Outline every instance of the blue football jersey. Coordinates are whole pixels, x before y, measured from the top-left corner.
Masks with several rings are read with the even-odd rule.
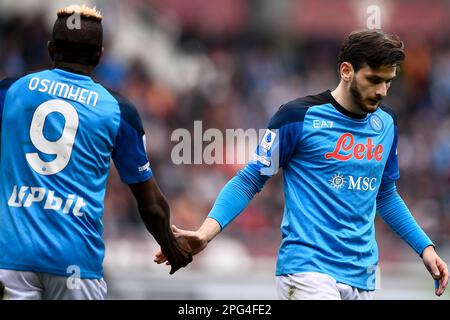
[[[375,273],[378,260],[378,252],[375,236],[374,222],[376,211],[376,199],[381,182],[385,179],[395,182],[399,177],[397,154],[397,129],[395,115],[386,107],[380,107],[373,114],[361,115],[350,113],[335,101],[330,92],[326,91],[318,95],[297,99],[283,105],[270,121],[268,128],[248,166],[269,177],[275,174],[279,168],[283,169],[285,205],[281,228],[282,232],[282,241],[278,256],[276,275],[282,275],[306,272],[318,272],[330,275],[338,281],[359,288],[373,290]]]
[[[83,278],[99,278],[103,277],[102,266],[105,251],[102,237],[102,219],[107,176],[112,158],[124,183],[131,184],[148,180],[152,175],[145,148],[145,137],[143,127],[136,109],[123,97],[105,88],[88,76],[59,69],[53,69],[27,75],[17,79],[7,79],[0,82],[0,122],[1,126],[0,191],[0,268],[48,273],[63,276],[70,276],[74,270],[78,270]]]

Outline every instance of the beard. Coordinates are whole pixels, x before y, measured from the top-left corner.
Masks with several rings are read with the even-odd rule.
[[[372,113],[376,111],[382,99],[378,97],[374,98],[368,98],[364,99],[358,87],[357,83],[355,79],[353,79],[350,87],[350,91],[353,101],[361,110],[362,111],[366,113]]]

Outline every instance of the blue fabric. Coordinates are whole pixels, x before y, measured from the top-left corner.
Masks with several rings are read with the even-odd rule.
[[[222,229],[226,228],[245,208],[253,197],[257,193],[262,189],[265,183],[269,178],[268,176],[260,175],[258,171],[248,165],[231,179],[224,187],[219,194],[208,216],[209,217],[215,219],[220,225]]]
[[[114,150],[111,155],[117,168],[123,182],[129,184],[138,183],[152,176],[152,172],[147,159],[145,144],[145,135],[141,120],[134,106],[127,100],[116,92],[109,91],[118,102],[121,114],[121,121],[117,132]],[[140,166],[136,164],[144,164]]]
[[[219,196],[210,215],[224,228],[243,210],[255,193],[259,191],[266,179],[274,175],[279,169],[283,169],[285,205],[281,227],[282,241],[278,255],[276,274],[281,275],[309,272],[317,272],[330,275],[338,281],[365,290],[374,290],[378,255],[374,224],[378,204],[381,214],[394,229],[418,252],[430,242],[419,227],[406,218],[405,208],[399,204],[398,198],[391,195],[385,198],[386,189],[379,186],[383,183],[392,182],[399,178],[397,152],[397,125],[395,114],[385,106],[378,108],[374,113],[366,115],[353,115],[340,106],[328,91],[321,94],[294,100],[282,106],[270,121],[266,132],[245,170],[229,182]]]
[[[419,226],[399,194],[398,193],[396,187],[395,182],[391,180],[386,180],[382,182],[377,198],[377,207],[378,213],[382,218],[391,228],[395,232],[407,243],[410,245],[417,254],[421,255],[424,249],[428,246],[434,244]]]
[[[106,183],[112,154],[122,180],[128,183],[144,182],[152,176],[145,150],[142,125],[137,113],[129,103],[110,92],[87,76],[58,69],[53,69],[27,75],[17,80],[5,90],[0,89],[0,104],[2,108],[1,129],[0,196],[0,268],[48,273],[63,276],[71,276],[73,265],[78,267],[82,278],[99,278],[103,277],[102,264],[105,252],[102,237],[103,228],[102,221]]]

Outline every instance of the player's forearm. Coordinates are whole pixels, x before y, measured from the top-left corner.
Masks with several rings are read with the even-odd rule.
[[[171,250],[173,246],[172,244],[176,241],[170,228],[170,210],[168,205],[166,201],[160,198],[159,201],[155,203],[148,205],[139,206],[140,215],[147,229],[152,235],[161,247],[163,251]]]
[[[420,255],[426,247],[432,245],[433,243],[417,223],[404,202],[396,190],[395,183],[385,183],[380,187],[380,191],[377,198],[377,209],[379,214],[388,225],[406,242]]]
[[[164,197],[162,195],[158,197],[159,201],[155,201],[150,205],[144,207],[140,207],[140,213],[146,227],[153,236],[160,246],[163,254],[170,264],[171,268],[170,274],[172,274],[180,268],[184,267],[192,261],[192,252],[186,247],[181,247],[171,229],[169,215],[170,217],[170,212],[169,207]]]
[[[256,193],[260,191],[269,177],[261,175],[255,170],[247,166],[229,181],[224,187],[219,194],[208,217],[212,218],[217,221],[222,229],[223,229],[243,211]]]
[[[197,231],[202,240],[209,242],[216,236],[220,233],[221,229],[221,227],[219,223],[214,219],[209,217],[207,217],[201,226]]]
[[[176,240],[171,230],[170,221],[170,209],[166,199],[160,190],[154,178],[152,178],[144,182],[129,185],[136,199],[140,215],[147,229],[155,239],[161,247],[164,253],[172,249],[175,255],[176,252],[175,248],[177,245]],[[167,253],[172,257],[171,252]]]

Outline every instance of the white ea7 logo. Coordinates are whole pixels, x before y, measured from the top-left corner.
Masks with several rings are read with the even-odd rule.
[[[313,128],[317,129],[324,128],[333,128],[334,122],[332,121],[328,121],[324,120],[314,119],[313,122]]]

